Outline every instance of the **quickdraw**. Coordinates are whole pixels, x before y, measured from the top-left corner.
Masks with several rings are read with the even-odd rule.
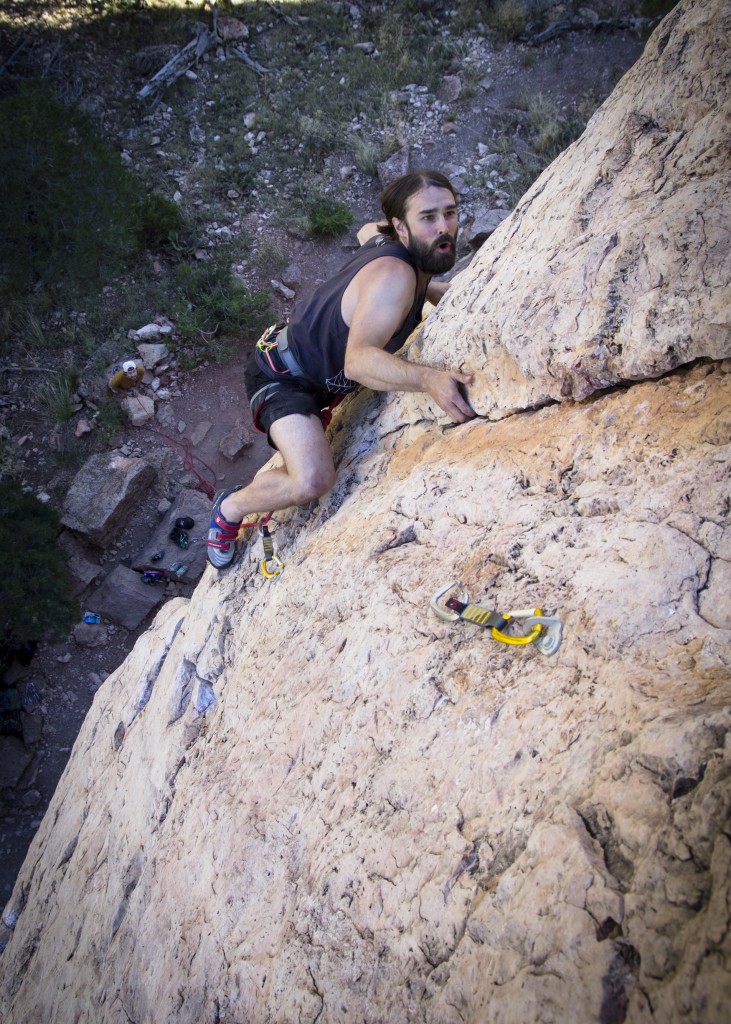
[[[268,579],[274,579],[278,577],[286,566],[274,553],[273,540],[268,524],[274,514],[270,511],[260,520],[254,520],[241,523],[239,527],[239,537],[244,530],[257,528],[258,535],[262,538],[264,557],[260,562],[260,568],[263,575]]]
[[[511,645],[526,645],[534,643],[542,654],[549,656],[556,654],[560,647],[563,634],[563,625],[559,618],[543,616],[541,609],[518,609],[503,613],[487,610],[471,603],[468,595],[460,582],[455,580],[442,588],[433,597],[431,603],[432,610],[443,620],[453,622],[461,619],[490,629],[492,638],[499,642]],[[511,635],[504,632],[509,623],[517,620],[524,631],[522,636]],[[452,590],[457,593],[447,597]]]
[[[260,563],[260,567],[263,574],[267,579],[273,579],[278,577],[285,567],[283,562],[274,553],[273,540],[266,521],[262,521],[258,526],[258,532],[262,539],[264,557]]]

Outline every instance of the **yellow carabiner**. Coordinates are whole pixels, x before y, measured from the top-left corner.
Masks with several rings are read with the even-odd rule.
[[[528,635],[518,637],[508,635],[493,627],[491,631],[492,638],[500,642],[511,645],[528,645],[538,639],[542,632],[542,626],[539,624],[535,624]],[[510,619],[519,618],[515,612],[507,612],[506,617]],[[542,616],[542,610],[538,608],[533,611],[533,616]],[[527,617],[524,613],[520,613],[520,617]]]
[[[285,566],[283,562],[276,556],[269,560],[276,567],[272,570],[269,569],[267,563],[267,559],[261,559],[260,567],[262,574],[268,579],[273,579],[280,576]]]

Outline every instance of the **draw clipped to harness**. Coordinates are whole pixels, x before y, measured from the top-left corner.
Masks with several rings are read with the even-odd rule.
[[[503,613],[487,610],[471,603],[468,595],[460,582],[455,580],[445,586],[434,595],[431,602],[431,608],[442,620],[454,622],[461,619],[490,629],[492,638],[500,642],[511,645],[526,645],[534,643],[539,651],[547,657],[557,653],[562,642],[563,630],[561,619],[543,616],[541,609],[518,609]],[[518,620],[525,633],[521,636],[514,636],[503,632],[509,623]],[[457,592],[440,603],[452,591]]]

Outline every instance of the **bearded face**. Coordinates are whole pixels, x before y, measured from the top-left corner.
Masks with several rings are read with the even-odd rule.
[[[408,242],[406,247],[414,259],[418,269],[431,276],[440,275],[453,268],[456,258],[456,238],[446,232],[442,234],[432,243],[427,242],[415,236],[407,224]]]
[[[456,241],[458,230],[458,211],[455,197],[451,191],[440,186],[426,185],[408,199],[403,219],[392,218],[392,223],[399,239],[412,256],[419,271],[430,276],[443,274],[454,266],[456,258]]]

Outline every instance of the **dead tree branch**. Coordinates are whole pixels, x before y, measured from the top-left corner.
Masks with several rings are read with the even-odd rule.
[[[141,101],[152,96],[156,103],[164,91],[196,64],[207,51],[223,43],[218,31],[218,8],[213,5],[213,25],[211,30],[199,25],[197,36],[177,53],[137,94],[137,100]],[[250,67],[259,74],[269,73],[272,69],[265,68],[249,57],[241,44],[232,49],[233,55],[244,61]]]
[[[175,81],[189,70],[206,52],[219,42],[215,27],[213,33],[201,25],[197,37],[181,49],[179,53],[164,65],[143,88],[137,92],[137,101],[141,101],[152,95],[157,99]],[[216,12],[214,8],[214,23],[216,19]]]
[[[233,54],[243,61],[246,65],[250,67],[259,74],[271,73],[274,69],[265,68],[250,58],[242,45],[240,45],[233,48]]]

